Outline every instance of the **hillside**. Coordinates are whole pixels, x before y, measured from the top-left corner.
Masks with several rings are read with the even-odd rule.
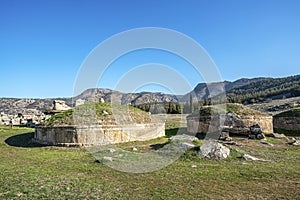
[[[300,75],[293,76],[284,78],[254,78],[250,79],[244,78],[237,80],[233,82],[227,81],[211,83],[199,83],[194,89],[194,90],[184,95],[178,95],[166,94],[159,92],[124,93],[110,89],[96,88],[87,89],[77,96],[73,98],[54,98],[44,99],[0,98],[0,112],[12,115],[16,115],[20,113],[24,115],[29,114],[39,115],[47,109],[52,108],[52,103],[55,99],[65,101],[67,105],[74,107],[76,100],[80,100],[86,103],[91,102],[98,102],[102,99],[106,102],[112,102],[115,104],[131,105],[135,106],[140,105],[144,105],[141,107],[150,107],[146,104],[161,103],[163,104],[171,102],[175,105],[161,105],[171,112],[169,113],[180,113],[171,107],[180,107],[176,104],[179,102],[189,102],[191,93],[195,104],[198,101],[208,100],[212,97],[216,98],[222,95],[225,89],[228,98],[228,102],[250,104],[265,101],[269,99],[279,99],[300,96]],[[185,105],[182,110],[188,110],[189,106]]]
[[[250,84],[229,90],[226,94],[229,102],[232,102],[248,104],[253,103],[262,102],[269,99],[270,100],[288,98],[300,96],[300,75],[295,75],[297,76],[292,76],[284,78],[272,78],[250,83]]]
[[[251,78],[253,79],[243,78],[239,79],[233,82],[227,81],[220,82],[206,83],[199,83],[194,89],[194,90],[184,95],[180,100],[182,102],[189,101],[191,93],[192,95],[194,100],[202,100],[210,98],[219,95],[232,89],[241,87],[247,85],[251,83],[258,82],[264,80],[268,80],[271,78],[267,78],[261,77],[259,78]]]
[[[296,108],[286,111],[280,113],[274,116],[279,117],[300,117],[300,107],[299,107],[297,108]]]

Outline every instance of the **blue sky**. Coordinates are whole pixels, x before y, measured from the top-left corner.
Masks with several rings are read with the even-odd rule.
[[[163,0],[90,0],[86,1],[82,0],[59,1],[55,0],[42,1],[22,0],[0,0],[0,65],[1,69],[0,84],[0,97],[35,97],[39,98],[72,96],[75,80],[81,65],[90,52],[99,44],[113,35],[130,29],[144,27],[161,27],[176,30],[194,39],[205,48],[218,67],[222,80],[235,80],[242,77],[257,77],[261,76],[274,77],[283,77],[300,73],[300,1],[296,0],[194,0],[179,1]],[[192,87],[203,81],[200,76],[193,72],[192,66],[175,56],[164,52],[152,50],[146,50],[129,54],[116,61],[107,72],[106,76],[99,82],[98,87],[102,87],[114,89],[118,80],[127,71],[139,65],[152,62],[164,64],[185,75]],[[148,86],[142,89],[167,91],[160,87]]]

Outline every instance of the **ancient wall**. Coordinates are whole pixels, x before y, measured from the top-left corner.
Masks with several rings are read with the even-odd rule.
[[[278,117],[274,116],[273,121],[274,128],[278,128],[288,130],[296,130],[300,131],[300,117]]]
[[[261,128],[263,133],[268,134],[273,133],[273,117],[271,116],[242,116],[241,118],[243,121],[245,126],[249,127],[258,123]]]
[[[188,116],[187,119],[187,131],[191,133],[202,133],[213,132],[217,132],[221,130],[221,126],[226,126],[226,121],[224,121],[220,120],[220,116],[218,115],[214,115],[216,116]],[[273,123],[272,116],[244,116],[239,118],[242,120],[243,124],[238,124],[237,122],[232,124],[232,128],[237,128],[239,129],[245,127],[249,127],[256,124],[259,124],[263,132],[264,133],[268,134],[269,133],[273,133]]]
[[[102,145],[135,141],[143,141],[153,139],[159,137],[165,136],[165,123],[152,123],[150,124],[141,124],[121,126],[115,125],[110,125],[104,126],[100,125],[92,126],[59,126],[53,127],[37,126],[35,132],[34,137],[34,141],[42,144],[53,145],[73,146],[92,145]]]

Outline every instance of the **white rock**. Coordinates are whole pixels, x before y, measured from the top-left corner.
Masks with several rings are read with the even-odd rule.
[[[113,158],[111,157],[105,157],[107,156],[103,157],[103,160],[112,161],[113,161]]]
[[[105,110],[103,110],[103,114],[106,115],[110,114]]]
[[[182,142],[184,143],[179,143],[178,147],[182,149],[189,149],[195,147],[196,145],[192,143],[188,142]]]
[[[250,161],[257,161],[266,162],[270,162],[270,160],[268,160],[257,158],[248,154],[245,154],[241,157],[244,159]]]
[[[111,153],[114,153],[116,150],[112,148],[111,148],[107,150]]]
[[[273,147],[274,145],[268,142],[262,141],[264,142],[259,142],[262,144]]]
[[[53,103],[53,110],[59,111],[63,111],[68,110],[71,108],[65,104],[65,101],[61,100],[54,100]]]
[[[219,160],[226,159],[230,154],[230,149],[221,144],[217,142],[212,140],[207,140],[200,148],[200,157],[202,157]]]
[[[133,151],[137,151],[139,150],[135,147],[133,147],[132,149]]]
[[[300,140],[295,140],[295,143],[294,141],[293,145],[298,146],[300,146]]]
[[[193,136],[182,134],[184,135],[177,135],[170,137],[170,140],[178,140],[187,141],[191,141],[191,142],[195,140],[198,140],[198,138]]]

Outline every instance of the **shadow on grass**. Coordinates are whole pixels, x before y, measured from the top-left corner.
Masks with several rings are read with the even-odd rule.
[[[5,140],[5,143],[11,146],[20,147],[31,148],[38,147],[42,147],[46,145],[37,144],[39,143],[34,143],[32,140],[34,136],[34,133],[32,132],[30,133],[24,133],[16,135],[10,137]]]
[[[151,146],[149,147],[153,150],[157,150],[162,148],[167,144],[170,142],[164,142],[166,143],[161,143],[149,145]]]

